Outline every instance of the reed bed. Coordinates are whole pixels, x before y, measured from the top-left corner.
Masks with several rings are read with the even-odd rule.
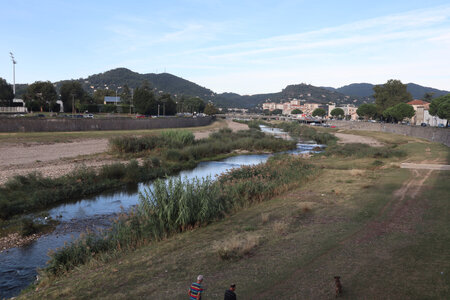
[[[52,254],[49,264],[44,273],[51,276],[60,274],[101,255],[119,251],[133,249],[149,242],[156,241],[167,238],[177,233],[208,224],[240,209],[270,198],[300,184],[316,172],[314,167],[299,158],[287,155],[278,155],[269,159],[267,163],[229,171],[221,176],[215,182],[211,178],[187,180],[179,178],[155,181],[152,188],[147,188],[140,196],[140,201],[137,207],[128,214],[124,214],[115,220],[110,230],[100,234],[91,233],[86,237],[73,242],[57,252]]]
[[[300,137],[313,140],[320,144],[332,145],[337,142],[337,138],[332,134],[325,132],[320,132],[313,128],[308,126],[302,125],[298,123],[294,122],[284,122],[277,125],[280,128],[287,132],[294,137]]]

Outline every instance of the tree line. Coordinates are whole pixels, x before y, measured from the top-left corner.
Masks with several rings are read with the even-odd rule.
[[[398,80],[391,79],[382,85],[378,85],[373,88],[374,92],[375,103],[370,103],[362,104],[357,110],[358,116],[368,119],[378,119],[390,122],[400,122],[407,118],[411,118],[415,115],[415,111],[413,107],[407,103],[413,99],[412,95],[407,90],[407,85]],[[444,119],[450,119],[450,94],[433,99],[433,93],[427,93],[423,97],[424,101],[431,102],[429,112],[432,115]]]
[[[133,111],[140,114],[147,115],[174,115],[179,112],[215,114],[217,110],[212,103],[205,103],[200,97],[192,97],[182,96],[176,99],[168,93],[155,93],[148,82],[144,80],[141,85],[133,91],[126,84],[120,88],[120,93],[107,89],[97,89],[92,96],[84,90],[80,82],[76,81],[67,81],[63,82],[58,95],[55,85],[48,81],[37,81],[27,87],[26,91],[22,97],[27,108],[32,111],[45,111],[60,112],[60,107],[56,100],[62,100],[64,112],[99,112],[99,108],[102,107],[104,112],[115,111],[117,105],[103,105],[105,96],[115,96],[120,97],[121,101],[120,106],[123,112],[131,111],[130,106],[133,106]],[[14,98],[12,87],[4,79],[0,78],[0,94],[1,106],[13,106],[12,101]]]

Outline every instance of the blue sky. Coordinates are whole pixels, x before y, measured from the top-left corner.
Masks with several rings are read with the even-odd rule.
[[[383,83],[390,79],[399,79],[405,83],[412,82],[427,86],[450,90],[450,4],[448,0],[368,1],[263,1],[208,1],[204,0],[188,1],[66,1],[62,0],[16,1],[0,0],[0,76],[12,84],[12,64],[8,52],[13,52],[18,62],[16,66],[16,83],[31,83],[38,80],[54,81],[84,77],[119,67],[125,67],[140,73],[167,72],[187,79],[218,92],[236,92],[242,94],[277,92],[289,84],[301,83],[337,87],[356,82]]]

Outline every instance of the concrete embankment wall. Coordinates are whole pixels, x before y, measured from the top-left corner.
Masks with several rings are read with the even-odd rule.
[[[450,147],[450,129],[446,128],[428,127],[413,126],[393,124],[379,123],[362,122],[340,121],[329,121],[328,124],[335,125],[339,128],[350,129],[355,130],[378,131],[386,132],[410,136],[420,138],[426,139],[430,141],[444,144]]]
[[[141,119],[114,118],[108,119],[73,119],[63,118],[45,119],[11,118],[4,118],[0,119],[0,132],[45,132],[68,131],[87,131],[110,130],[139,130],[148,129],[171,128],[196,127],[209,125],[212,121],[214,117],[185,118],[183,117],[169,117],[165,118]]]

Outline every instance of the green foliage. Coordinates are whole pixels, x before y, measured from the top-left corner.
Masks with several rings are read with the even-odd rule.
[[[360,144],[356,143],[354,144],[334,145],[327,147],[325,151],[321,155],[329,156],[346,157],[353,157],[362,158],[366,157],[379,158],[404,157],[407,153],[402,150],[396,149],[395,146],[391,147],[387,146],[383,147],[372,147],[366,144]]]
[[[21,235],[24,237],[31,235],[37,232],[38,232],[38,227],[34,222],[32,218],[26,217],[21,220]]]
[[[217,114],[218,111],[212,103],[207,103],[204,110],[204,113],[208,115],[213,115]]]
[[[286,190],[304,180],[314,172],[314,168],[299,158],[286,155],[273,157],[265,164],[232,170],[213,181],[209,178],[203,179],[181,180],[181,178],[174,178],[166,181],[160,180],[154,181],[153,189],[147,188],[140,196],[140,202],[136,209],[129,214],[120,216],[114,223],[111,229],[102,233],[91,233],[68,245],[56,252],[51,254],[51,258],[45,272],[52,275],[61,274],[102,254],[122,250],[133,249],[147,242],[164,239],[174,234],[200,226],[204,226],[218,219],[222,218],[227,214],[257,202],[263,201]]]
[[[66,81],[62,83],[60,90],[61,98],[64,108],[64,112],[72,112],[72,102],[80,104],[87,104],[92,101],[91,97],[86,93],[81,84],[77,81]]]
[[[136,112],[140,114],[149,115],[156,115],[158,112],[158,105],[153,92],[148,89],[144,87],[141,87],[136,89],[133,95],[133,102]]]
[[[157,104],[159,104],[161,109],[161,113],[164,115],[175,115],[177,112],[177,105],[175,101],[173,99],[170,94],[166,93],[162,95],[161,95],[157,101]]]
[[[274,109],[272,112],[271,110],[271,114],[276,115],[281,115],[282,114],[282,110],[280,109]]]
[[[371,118],[375,118],[377,114],[377,108],[375,104],[369,103],[365,103],[358,107],[357,111],[358,116],[363,117],[364,117],[367,119]]]
[[[323,117],[326,115],[326,111],[323,109],[321,108],[317,108],[313,111],[312,116],[316,116]]]
[[[203,100],[201,98],[197,97],[185,98],[187,97],[182,97],[178,102],[178,112],[182,112],[195,113],[193,112],[199,113],[203,112],[205,108],[205,104]]]
[[[341,118],[345,116],[345,113],[343,109],[341,108],[334,108],[330,113],[331,116],[336,117],[341,117]]]
[[[14,97],[13,89],[11,85],[7,83],[8,82],[4,79],[0,77],[0,105],[5,106],[10,106]]]
[[[378,112],[380,113],[384,112],[387,108],[392,107],[400,103],[404,103],[408,102],[412,100],[412,96],[407,90],[407,85],[401,83],[401,81],[392,79],[387,81],[384,85],[378,85],[373,88],[374,92],[375,103],[377,107]]]
[[[390,120],[401,121],[405,118],[410,118],[414,116],[415,112],[414,108],[410,105],[405,103],[400,103],[392,107],[390,107],[383,112],[383,116],[387,119]]]
[[[117,112],[117,106],[113,104],[106,104],[98,106],[100,107],[101,112],[108,113],[113,113]]]
[[[112,150],[117,152],[126,153],[137,153],[150,150],[157,148],[181,148],[193,144],[195,138],[192,132],[184,130],[168,130],[161,132],[159,136],[130,137],[126,136],[122,137],[117,137],[110,139],[109,143]]]
[[[303,114],[303,112],[299,109],[295,109],[291,111],[291,114]]]
[[[320,132],[315,129],[308,126],[301,125],[296,122],[283,122],[278,125],[278,127],[289,133],[292,137],[300,137],[306,139],[311,139],[317,142],[317,143],[330,145],[335,143],[338,139],[333,135],[326,132]]]
[[[94,92],[93,97],[93,99],[94,103],[99,104],[104,104],[104,98],[107,96],[115,96],[115,91],[107,89],[98,89]]]
[[[447,94],[447,95],[436,98],[431,102],[429,109],[430,114],[434,116],[437,116],[442,119],[450,119],[450,94]]]
[[[41,111],[48,110],[48,104],[57,101],[57,96],[56,89],[50,81],[42,82],[43,81],[38,81],[28,86],[26,93],[24,97],[28,106],[31,101],[35,103],[34,105],[38,106]]]

